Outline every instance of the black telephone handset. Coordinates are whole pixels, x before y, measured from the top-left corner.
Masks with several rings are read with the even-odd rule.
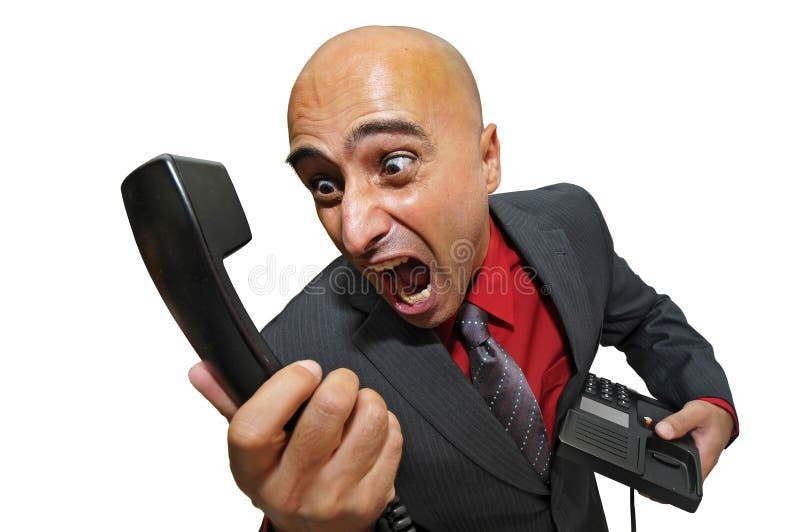
[[[251,241],[251,232],[237,195],[224,166],[218,163],[165,154],[150,160],[130,174],[122,184],[122,195],[134,236],[148,271],[164,301],[180,327],[201,358],[208,361],[228,393],[240,404],[246,401],[264,381],[282,367],[247,314],[224,268],[223,259]]]
[[[138,167],[122,183],[122,196],[135,239],[150,276],[171,313],[200,358],[208,362],[219,381],[233,399],[242,405],[260,386],[282,366],[247,314],[224,268],[223,259],[249,242],[251,234],[246,217],[225,167],[216,162],[163,154]],[[410,532],[415,528],[396,497],[383,515],[390,530]],[[298,415],[294,415],[285,428],[291,430]]]
[[[559,442],[557,454],[663,502],[690,512],[697,510],[702,498],[702,477],[698,450],[689,436],[670,441],[663,440],[653,432],[657,423],[674,412],[664,404],[604,378],[599,378],[590,373],[585,383],[583,391],[567,415],[558,436]]]

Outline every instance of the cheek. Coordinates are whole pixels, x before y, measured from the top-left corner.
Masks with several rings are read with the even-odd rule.
[[[466,167],[458,182],[437,194],[439,201],[436,218],[438,243],[440,259],[455,268],[465,266],[470,269],[477,266],[478,256],[482,251],[484,230],[488,216],[488,201],[485,187],[481,187],[478,179]]]
[[[418,201],[409,204],[406,210],[406,224],[410,227],[422,238],[433,253],[438,263],[449,268],[455,267],[454,263],[471,262],[471,250],[477,244],[481,234],[480,230],[487,214],[486,208],[481,209],[479,196],[463,192],[456,187],[449,187],[443,190],[429,190],[419,196]]]
[[[447,175],[443,175],[432,191],[431,195],[434,199],[436,213],[442,224],[441,230],[459,233],[461,238],[470,238],[469,228],[475,225],[476,217],[485,217],[485,208],[481,208],[487,201],[486,187],[481,185],[480,175],[473,166],[464,163],[460,165],[453,165],[449,167]]]

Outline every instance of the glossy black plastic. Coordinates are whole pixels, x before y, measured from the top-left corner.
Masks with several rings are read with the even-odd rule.
[[[251,241],[251,233],[245,215],[226,169],[220,163],[165,154],[152,159],[135,170],[122,183],[122,196],[133,233],[146,267],[161,296],[180,327],[201,358],[209,362],[226,391],[240,404],[247,400],[263,382],[281,367],[245,310],[224,268],[223,259]]]

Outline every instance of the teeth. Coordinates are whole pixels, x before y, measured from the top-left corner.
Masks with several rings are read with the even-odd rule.
[[[425,289],[415,294],[405,294],[402,290],[398,294],[401,300],[410,305],[416,304],[422,302],[426,300],[430,297],[431,293],[431,286],[432,285],[428,284]]]
[[[399,265],[408,261],[409,257],[401,257],[399,258],[390,260],[371,266],[370,269],[374,271],[379,272],[390,269],[392,269]]]
[[[425,301],[431,296],[431,287],[430,282],[423,290],[417,293],[406,293],[401,289],[397,294],[400,299],[407,304],[412,305]],[[409,257],[400,257],[395,259],[384,261],[384,262],[369,266],[369,270],[373,272],[380,272],[393,269],[399,265],[405,263],[409,260]]]

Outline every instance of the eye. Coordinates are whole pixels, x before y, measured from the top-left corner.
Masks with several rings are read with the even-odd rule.
[[[334,179],[324,176],[319,176],[310,180],[309,187],[315,199],[323,201],[329,201],[337,199],[341,194],[342,191],[339,183]]]
[[[400,174],[411,169],[416,161],[416,158],[410,155],[393,155],[382,160],[382,173],[386,175],[393,176]]]

